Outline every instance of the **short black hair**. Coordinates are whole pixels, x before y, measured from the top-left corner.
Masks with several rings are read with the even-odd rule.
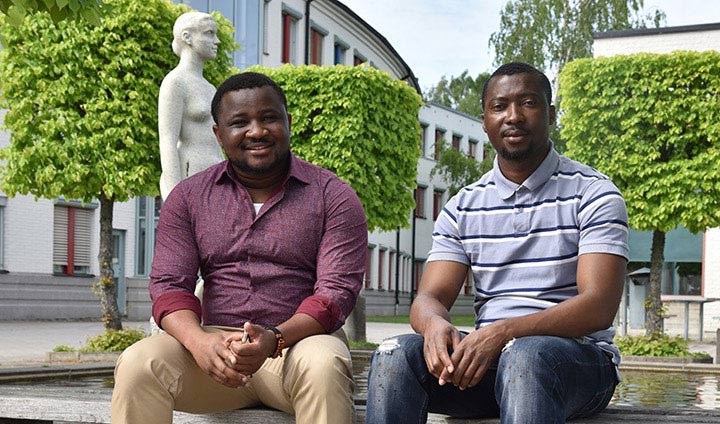
[[[520,62],[510,62],[501,66],[495,70],[488,80],[486,80],[483,87],[481,99],[483,110],[485,106],[485,97],[487,89],[491,80],[498,76],[519,74],[526,73],[533,75],[537,78],[541,85],[545,94],[549,107],[552,103],[552,91],[550,82],[546,75],[534,67],[526,63]]]
[[[218,123],[218,119],[220,112],[220,106],[222,98],[226,93],[243,89],[261,88],[267,86],[271,87],[279,96],[286,110],[287,110],[287,102],[285,94],[282,88],[273,80],[269,77],[263,74],[255,72],[244,72],[234,75],[225,80],[218,88],[211,102],[211,114],[216,124]]]

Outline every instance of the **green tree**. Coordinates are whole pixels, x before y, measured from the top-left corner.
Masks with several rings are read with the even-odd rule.
[[[592,57],[593,33],[634,28],[658,27],[665,21],[665,13],[657,9],[647,12],[643,10],[644,0],[510,0],[501,12],[499,30],[491,35],[489,43],[496,53],[494,64],[499,65],[513,61],[520,61],[528,63],[547,73],[551,80],[556,97],[553,101],[560,112],[557,126],[553,128],[551,135],[557,149],[562,152],[565,150],[565,142],[560,135],[562,124],[561,100],[558,94],[557,77],[565,64],[577,58]]]
[[[444,142],[440,148],[440,157],[431,171],[430,176],[440,175],[449,184],[448,191],[450,197],[454,196],[460,189],[478,180],[483,174],[491,169],[494,157],[494,150],[490,149],[486,149],[486,155],[481,162],[454,148]]]
[[[370,230],[389,231],[408,226],[408,216],[414,206],[413,189],[416,183],[416,169],[420,154],[420,125],[416,117],[422,102],[421,97],[406,82],[394,79],[386,72],[366,66],[338,66],[328,67],[287,65],[280,68],[252,67],[248,69],[268,75],[286,91],[289,111],[292,116],[292,148],[294,153],[302,158],[332,171],[354,188],[364,206]]]
[[[443,75],[437,85],[431,87],[427,94],[427,98],[431,101],[450,107],[467,114],[475,117],[480,118],[482,113],[482,92],[484,84],[491,75],[488,73],[481,73],[475,78],[469,75],[467,69],[457,77],[451,76],[449,80]]]
[[[176,64],[178,59],[170,49],[174,20],[189,8],[163,0],[107,0],[116,13],[105,15],[97,27],[84,20],[65,20],[55,23],[47,13],[41,12],[26,16],[21,26],[8,25],[0,14],[0,26],[4,40],[0,56],[0,107],[9,109],[5,117],[5,125],[11,132],[11,145],[0,152],[5,164],[0,167],[2,190],[9,194],[32,194],[36,197],[78,199],[88,203],[96,198],[100,205],[100,276],[95,288],[101,300],[105,326],[109,329],[121,329],[121,322],[111,264],[112,217],[114,201],[125,201],[134,196],[157,193],[160,170],[157,127],[157,98],[161,80]],[[221,41],[217,59],[208,63],[205,77],[215,85],[231,72],[230,54],[235,47],[230,23],[218,14],[218,30]]]
[[[29,13],[40,11],[49,13],[55,23],[68,18],[80,17],[94,24],[99,24],[102,16],[107,12],[106,5],[103,0],[0,0],[0,12],[7,15],[8,23],[17,26],[21,24],[25,16]]]
[[[641,54],[593,59],[581,59],[567,64],[560,75],[560,85],[564,111],[562,135],[568,142],[568,155],[593,166],[610,177],[623,192],[628,208],[630,226],[634,229],[653,232],[650,279],[646,315],[646,330],[649,336],[661,330],[662,314],[660,295],[661,271],[664,260],[665,233],[680,225],[695,233],[720,225],[720,104],[717,99],[720,88],[720,52],[676,52],[671,54]]]
[[[592,56],[593,33],[634,28],[644,28],[650,25],[658,28],[665,18],[664,12],[657,10],[643,14],[643,0],[509,0],[501,13],[500,29],[491,35],[489,44],[496,52],[495,64],[499,65],[511,61],[524,61],[552,75],[558,75],[564,65],[574,59]]]

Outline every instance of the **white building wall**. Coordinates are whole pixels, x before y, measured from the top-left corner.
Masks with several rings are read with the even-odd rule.
[[[8,200],[5,212],[4,232],[5,262],[5,269],[10,272],[36,273],[51,274],[53,270],[52,258],[53,248],[53,226],[54,206],[52,202],[45,199],[34,200],[33,196],[25,195],[18,195]]]
[[[679,50],[701,51],[720,50],[720,24],[706,24],[701,25],[630,31],[623,31],[616,33],[598,34],[593,43],[594,57],[634,54],[643,52],[654,53],[669,53]],[[720,256],[717,252],[720,247],[720,229],[716,228],[707,231],[704,236],[703,257],[703,297],[708,298],[715,298],[720,299]],[[720,301],[707,303],[705,307],[703,324],[705,337],[714,338],[716,329],[720,327]]]
[[[679,50],[703,51],[716,50],[720,47],[720,29],[706,31],[686,32],[669,32],[661,34],[638,35],[630,35],[622,37],[595,38],[593,45],[594,57],[608,57],[616,55],[625,55],[643,52],[662,53],[668,53]]]

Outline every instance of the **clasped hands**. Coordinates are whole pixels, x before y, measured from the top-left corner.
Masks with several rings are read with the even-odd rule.
[[[438,379],[440,386],[450,383],[462,390],[477,385],[493,363],[496,361],[507,341],[502,331],[497,331],[497,326],[493,324],[474,330],[463,338],[458,330],[447,321],[438,317],[429,322],[423,333],[424,339],[424,356],[429,372]]]
[[[205,342],[199,344],[197,349],[191,351],[199,366],[217,382],[231,388],[236,388],[246,386],[254,374],[263,364],[268,357],[268,352],[274,349],[275,337],[273,333],[262,326],[245,322],[242,332],[224,332],[206,333]]]

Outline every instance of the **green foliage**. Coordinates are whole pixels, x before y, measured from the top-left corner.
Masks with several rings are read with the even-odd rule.
[[[436,86],[431,87],[427,95],[429,100],[455,109],[459,111],[475,117],[480,118],[482,114],[482,92],[485,81],[489,79],[490,73],[480,73],[476,78],[472,78],[466,70],[457,77],[451,76],[449,81],[444,75]]]
[[[4,40],[0,56],[0,107],[9,109],[5,117],[5,125],[11,132],[11,146],[0,151],[0,157],[6,162],[2,167],[2,189],[9,194],[23,193],[48,198],[61,196],[89,201],[100,196],[122,202],[134,196],[157,193],[160,170],[157,128],[157,98],[161,80],[179,61],[170,48],[173,24],[178,15],[190,9],[165,0],[107,0],[108,5],[117,13],[106,15],[96,27],[83,20],[66,20],[55,23],[46,12],[28,15],[21,26],[6,25],[0,18]],[[234,49],[231,24],[222,18],[219,27],[221,43],[217,60],[208,62],[208,79],[215,83],[231,74],[229,53]]]
[[[0,107],[9,109],[4,119],[5,127],[11,131],[11,145],[0,151],[0,188],[9,195],[32,194],[36,197],[78,199],[88,202],[95,198],[100,200],[100,253],[100,264],[103,316],[107,328],[122,328],[109,264],[113,203],[137,196],[157,193],[160,170],[157,127],[157,100],[160,82],[178,61],[170,46],[174,20],[190,8],[164,0],[107,0],[107,5],[114,11],[103,16],[99,24],[94,25],[85,20],[62,20],[56,23],[47,12],[38,12],[25,16],[21,25],[10,25],[13,16],[0,15]],[[231,73],[229,55],[235,47],[230,22],[215,13],[220,41],[217,60],[210,62],[206,68],[209,82],[217,83]],[[68,0],[73,11],[77,1]]]
[[[61,344],[54,347],[52,351],[55,352],[74,352],[78,349],[76,349],[70,346]]]
[[[55,22],[70,18],[82,18],[95,25],[99,24],[102,16],[109,12],[107,7],[103,0],[0,0],[0,12],[7,15],[8,23],[15,26],[20,26],[27,14],[38,11],[47,12]]]
[[[361,350],[373,350],[379,346],[379,344],[365,341],[361,341],[351,340],[349,341],[350,349]]]
[[[501,12],[499,30],[491,35],[489,44],[496,52],[495,64],[499,65],[511,61],[523,61],[556,75],[565,64],[575,59],[592,56],[593,33],[634,28],[645,28],[648,24],[658,28],[665,18],[664,12],[657,10],[642,15],[644,0],[509,0]]]
[[[101,334],[87,340],[86,345],[79,350],[82,352],[113,352],[122,351],[131,345],[148,336],[145,332],[140,329],[125,329],[119,330],[114,330],[110,329]]]
[[[720,225],[720,66],[720,52],[676,52],[671,54],[642,54],[593,59],[581,59],[567,65],[560,76],[564,112],[562,137],[568,141],[568,155],[597,168],[611,178],[623,193],[628,207],[630,226],[638,230],[656,230],[667,232],[681,225],[695,232]]]
[[[443,179],[449,183],[448,193],[452,197],[462,188],[478,180],[483,174],[482,164],[475,159],[443,142],[440,148],[440,157],[431,171],[430,175],[431,179],[434,175],[439,174]]]
[[[364,205],[370,229],[391,230],[408,225],[408,216],[414,205],[413,190],[416,184],[416,168],[420,153],[420,127],[417,116],[422,100],[415,90],[402,81],[394,79],[386,72],[365,66],[338,66],[328,67],[287,65],[276,69],[257,67],[247,69],[268,74],[286,91],[289,111],[292,116],[292,149],[297,156],[330,170],[351,185]]]
[[[647,356],[664,357],[668,356],[681,357],[707,357],[707,353],[694,353],[689,351],[688,347],[689,345],[687,340],[679,336],[672,337],[665,334],[656,333],[652,335],[626,336],[622,337],[618,335],[615,339],[615,343],[618,347],[622,355],[639,356]]]

